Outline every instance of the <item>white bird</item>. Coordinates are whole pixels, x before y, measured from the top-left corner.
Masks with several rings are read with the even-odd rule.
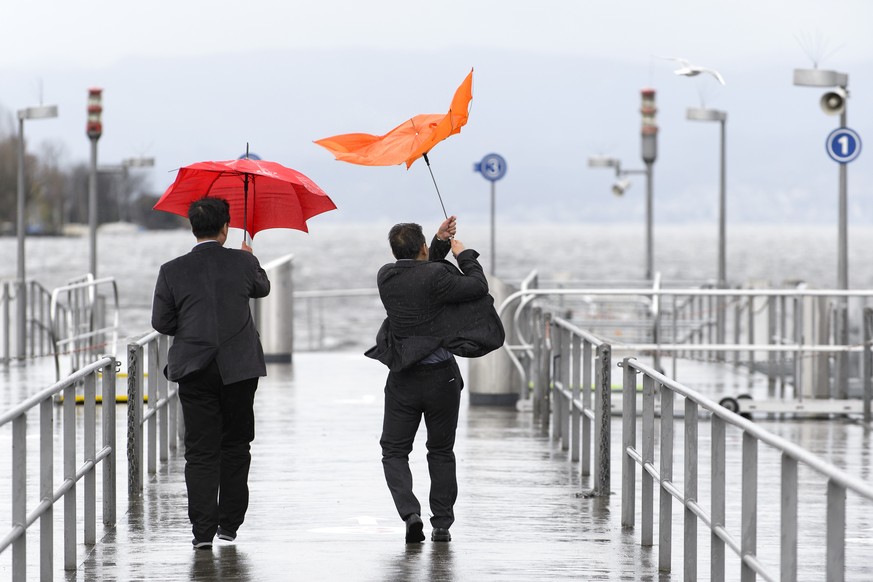
[[[663,59],[676,61],[682,66],[673,73],[682,76],[696,76],[702,73],[706,73],[711,75],[722,85],[726,84],[723,78],[719,72],[713,69],[692,65],[687,59],[672,57],[657,57]]]

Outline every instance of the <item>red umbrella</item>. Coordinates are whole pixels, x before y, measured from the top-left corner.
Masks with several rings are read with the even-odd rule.
[[[180,168],[176,178],[155,205],[154,209],[187,217],[189,205],[194,201],[205,196],[226,199],[230,205],[230,226],[243,229],[253,237],[259,231],[274,228],[289,228],[308,232],[306,220],[321,213],[335,209],[335,205],[325,192],[304,174],[274,162],[245,158],[237,160],[200,162]]]

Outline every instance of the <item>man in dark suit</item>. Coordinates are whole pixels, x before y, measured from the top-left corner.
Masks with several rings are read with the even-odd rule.
[[[451,540],[449,529],[454,521],[453,507],[457,497],[456,461],[453,451],[463,381],[453,354],[445,347],[451,338],[451,330],[464,327],[467,323],[458,321],[454,305],[480,300],[489,294],[487,280],[477,260],[478,253],[452,238],[456,230],[456,220],[453,215],[441,224],[429,249],[420,225],[409,223],[396,224],[389,232],[389,241],[396,262],[381,267],[377,280],[381,299],[386,310],[390,349],[372,349],[367,354],[388,364],[390,369],[385,388],[383,431],[380,440],[385,477],[399,515],[406,523],[406,543],[424,541],[420,503],[413,493],[408,457],[423,414],[427,430],[427,458],[431,483],[429,500],[431,512],[432,541],[447,542]],[[460,271],[443,259],[450,249],[457,260]],[[389,352],[393,355],[384,360],[375,354]]]
[[[174,337],[165,371],[168,379],[178,383],[185,424],[185,476],[188,494],[188,511],[194,537],[192,543],[196,549],[210,549],[216,532],[221,540],[233,541],[247,511],[249,495],[247,481],[251,458],[249,445],[254,438],[253,401],[259,377],[267,375],[261,343],[251,315],[249,299],[267,296],[271,284],[246,242],[240,250],[225,249],[230,219],[228,202],[217,198],[204,198],[191,203],[188,215],[197,243],[192,251],[165,264],[160,269],[154,294],[152,325],[157,331]]]

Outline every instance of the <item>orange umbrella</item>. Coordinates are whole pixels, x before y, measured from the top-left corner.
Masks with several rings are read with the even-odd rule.
[[[472,98],[472,70],[455,92],[450,108],[446,114],[420,114],[406,121],[385,134],[380,136],[363,133],[343,134],[314,141],[333,153],[337,160],[368,166],[384,166],[395,165],[405,162],[408,169],[416,159],[425,155],[438,143],[451,135],[459,133],[461,128],[467,122],[469,104]]]
[[[472,78],[472,70],[455,92],[447,114],[421,114],[413,117],[381,136],[363,133],[342,134],[318,140],[314,142],[332,152],[337,160],[361,165],[374,166],[384,166],[395,165],[405,162],[408,169],[418,157],[423,157],[430,171],[430,164],[427,155],[434,146],[451,135],[459,133],[462,126],[466,124],[469,114],[469,107],[472,97]]]

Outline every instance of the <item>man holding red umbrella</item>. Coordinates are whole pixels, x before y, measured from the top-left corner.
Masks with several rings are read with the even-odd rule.
[[[247,481],[251,458],[249,445],[254,438],[253,401],[259,377],[266,375],[264,355],[249,307],[249,299],[269,295],[270,282],[248,245],[243,243],[242,250],[224,249],[230,221],[230,205],[223,198],[207,197],[190,203],[188,215],[197,243],[192,251],[165,264],[160,269],[154,294],[152,325],[159,333],[174,336],[165,373],[168,379],[178,383],[185,424],[185,474],[188,496],[188,511],[194,537],[192,543],[195,549],[210,549],[215,535],[226,541],[233,541],[246,513],[249,495]]]

